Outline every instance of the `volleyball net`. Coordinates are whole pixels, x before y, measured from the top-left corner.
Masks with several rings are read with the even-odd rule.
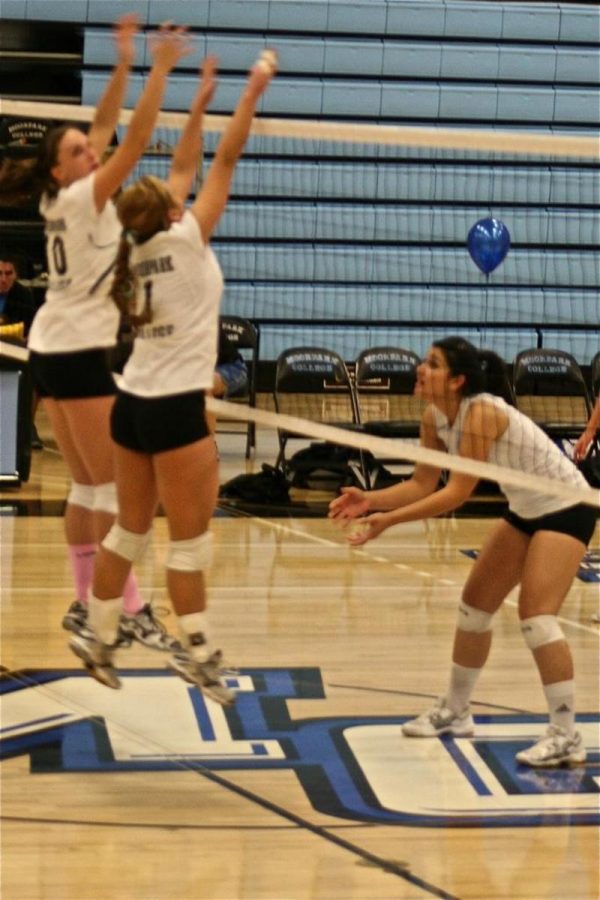
[[[460,335],[479,348],[492,349],[514,368],[519,353],[531,352],[520,401],[538,424],[563,425],[574,436],[584,428],[594,397],[593,363],[600,348],[598,245],[599,141],[588,133],[493,129],[431,128],[258,117],[236,171],[229,204],[212,241],[227,283],[221,311],[255,321],[260,331],[259,365],[266,365],[272,378],[280,354],[292,347],[330,348],[352,368],[365,349],[397,348],[422,360],[433,341],[448,335]],[[348,417],[343,401],[320,400],[323,422],[305,415],[284,416],[268,400],[260,408],[209,400],[215,414],[371,452],[376,456],[417,462],[600,506],[598,490],[574,488],[517,467],[507,470],[421,447],[413,440],[395,439],[339,427]],[[163,112],[151,140],[131,179],[147,174],[168,178],[172,155],[186,120],[185,113]],[[86,127],[93,119],[94,108],[0,100],[0,115],[14,121],[48,124],[67,121]],[[384,393],[396,376],[392,372],[371,378],[371,402],[380,418],[395,421],[393,401]],[[228,116],[205,115],[203,171],[209,167]],[[473,225],[488,220],[504,225],[509,246],[498,244],[493,231],[484,236],[483,248],[468,244]],[[116,138],[119,142],[132,114],[123,109]],[[15,142],[14,153],[27,154],[27,139]],[[18,244],[19,226],[7,241],[3,236],[2,245]],[[539,375],[548,375],[555,387],[540,386]],[[497,255],[488,272],[484,251]],[[14,343],[1,347],[9,355],[19,349]],[[2,210],[2,220],[10,225],[10,211]]]

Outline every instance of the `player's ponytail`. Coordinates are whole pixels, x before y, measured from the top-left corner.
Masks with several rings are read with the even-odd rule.
[[[505,363],[497,354],[489,350],[480,350],[463,338],[453,336],[434,341],[433,345],[443,351],[449,370],[453,376],[464,375],[464,384],[461,390],[462,396],[469,396],[484,392],[495,394],[499,396],[506,397],[507,376]]]
[[[507,386],[509,381],[506,364],[495,352],[488,350],[479,350],[478,354],[481,370],[482,368],[484,379],[484,390],[489,393],[497,395],[507,399]]]
[[[114,265],[114,275],[109,294],[122,315],[130,319],[135,312],[137,285],[135,275],[131,268],[130,261],[131,250],[136,238],[135,231],[124,229],[121,236]]]

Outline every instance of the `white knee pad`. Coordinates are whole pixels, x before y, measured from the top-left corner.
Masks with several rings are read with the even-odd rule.
[[[70,504],[79,506],[91,511],[94,509],[94,497],[95,489],[93,485],[83,484],[72,481],[67,501]]]
[[[123,528],[115,522],[101,543],[104,548],[133,563],[140,559],[146,550],[151,538],[151,530],[142,534],[134,533]]]
[[[116,485],[114,481],[94,486],[94,496],[93,507],[94,511],[100,511],[116,515],[118,510]]]
[[[211,532],[207,532],[192,539],[175,541],[170,541],[166,562],[167,568],[182,571],[201,571],[209,568],[212,562],[212,555],[213,536]]]
[[[458,613],[457,627],[463,631],[475,633],[483,633],[491,630],[493,614],[487,612],[461,602],[459,606]]]
[[[564,640],[564,634],[555,616],[551,615],[538,615],[521,621],[521,629],[527,646],[532,650],[544,645],[560,640]]]

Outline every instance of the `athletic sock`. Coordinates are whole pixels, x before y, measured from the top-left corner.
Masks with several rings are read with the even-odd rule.
[[[137,579],[133,571],[130,571],[123,590],[123,612],[129,616],[133,616],[139,612],[144,607],[144,602],[140,594]]]
[[[574,680],[569,680],[545,685],[543,686],[549,710],[550,722],[564,729],[569,733],[575,732],[575,687]]]
[[[178,624],[184,646],[193,658],[200,662],[205,662],[211,655],[209,640],[208,616],[205,610],[192,613],[178,616]]]
[[[96,544],[88,543],[90,544],[80,544],[68,545],[68,551],[75,587],[76,599],[83,604],[87,604],[89,593],[93,578],[94,562],[97,550]]]
[[[451,668],[449,685],[447,694],[445,699],[447,707],[457,714],[461,714],[468,705],[476,682],[482,669],[467,667],[454,663]]]
[[[123,598],[121,597],[105,600],[99,599],[92,595],[89,601],[89,623],[97,638],[103,643],[109,645],[114,644],[117,638],[119,623],[123,605]]]

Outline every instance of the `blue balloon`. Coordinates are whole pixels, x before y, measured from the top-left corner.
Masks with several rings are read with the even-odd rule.
[[[469,231],[467,239],[467,245],[470,256],[482,272],[487,275],[498,267],[507,255],[510,245],[510,233],[502,222],[494,218],[485,218],[475,223]]]

